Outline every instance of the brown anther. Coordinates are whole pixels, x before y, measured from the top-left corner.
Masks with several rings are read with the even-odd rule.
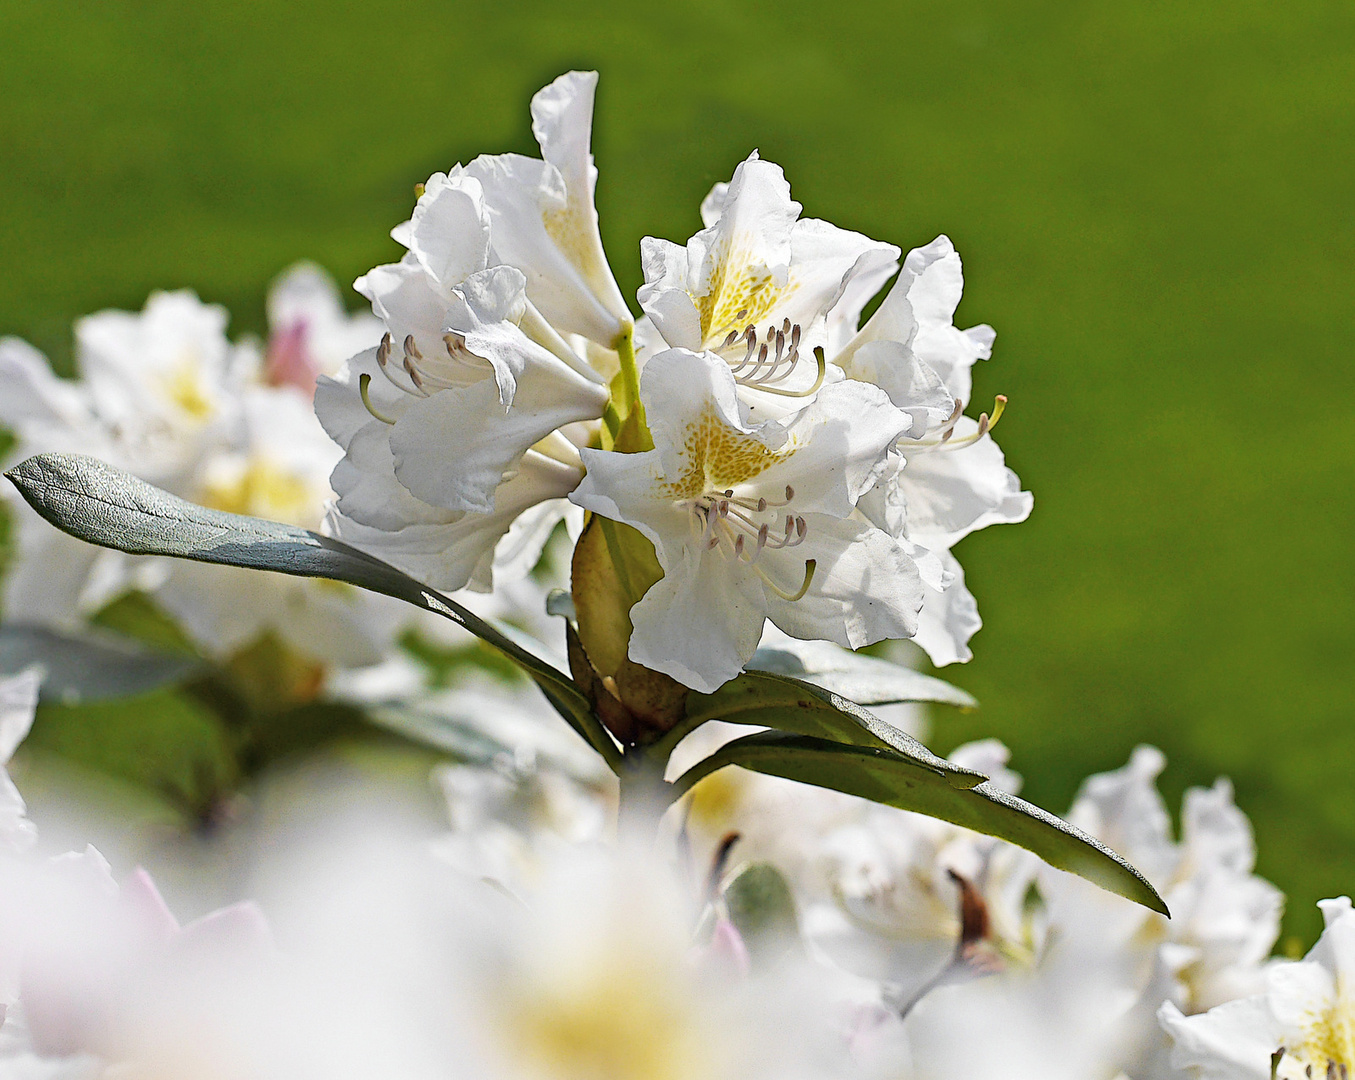
[[[796,517],[796,532],[799,540],[803,540],[807,533],[807,521],[802,517]]]
[[[388,361],[392,346],[392,338],[390,333],[386,332],[383,336],[380,344],[377,349],[376,358],[379,365],[384,368]]]
[[[423,358],[417,346],[414,336],[411,334],[406,336],[403,343],[403,350],[407,357],[410,356],[417,360],[422,360]]]
[[[767,501],[765,497],[760,497],[757,504],[757,511],[760,513],[765,511],[767,507]]]
[[[740,336],[739,330],[731,330],[720,346],[722,349],[731,346]]]
[[[788,502],[794,499],[794,490],[791,485],[787,484],[785,488],[785,497]]]

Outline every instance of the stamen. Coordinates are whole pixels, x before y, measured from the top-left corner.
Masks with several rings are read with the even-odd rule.
[[[376,353],[376,359],[380,367],[384,368],[388,362],[393,343],[391,335],[388,331],[384,334]]]
[[[814,383],[808,389],[797,391],[792,391],[764,385],[756,385],[756,389],[765,393],[794,398],[805,398],[814,396],[822,386],[826,376],[826,360],[823,347],[816,347],[814,352],[818,368],[818,374]],[[746,384],[749,378],[737,380]]]
[[[971,445],[990,432],[1004,413],[1008,400],[1005,395],[997,395],[991,417],[986,413],[980,413],[977,430],[970,435],[952,441],[954,425],[963,409],[963,403],[957,402],[956,409],[939,438],[926,441],[905,441],[901,443],[903,449],[916,448],[938,448],[957,449]]]
[[[722,350],[732,345],[735,341],[739,339],[740,335],[739,331],[736,329],[730,331],[728,335],[722,343],[720,347]]]
[[[816,560],[812,559],[806,561],[804,579],[799,589],[794,593],[788,593],[780,588],[758,567],[754,567],[766,586],[777,595],[788,602],[796,602],[805,596],[811,584],[816,571]]]
[[[361,373],[359,379],[360,397],[365,408],[375,419],[388,425],[394,425],[396,421],[381,414],[373,405],[370,399],[369,390],[371,375],[367,373]]]

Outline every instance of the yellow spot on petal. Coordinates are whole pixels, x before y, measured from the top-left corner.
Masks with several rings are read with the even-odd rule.
[[[711,408],[707,408],[700,418],[687,429],[684,454],[686,464],[684,474],[663,484],[664,495],[677,500],[698,498],[710,492],[732,488],[751,479],[794,453],[795,447],[790,443],[778,450],[771,450],[759,439],[730,427]]]
[[[757,325],[795,289],[793,279],[778,286],[770,270],[760,263],[752,263],[748,244],[730,241],[710,254],[714,262],[706,292],[702,295],[691,297],[698,311],[704,348],[719,344],[732,331],[742,332],[748,325]]]

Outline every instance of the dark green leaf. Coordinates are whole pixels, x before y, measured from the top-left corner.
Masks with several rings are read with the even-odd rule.
[[[858,705],[826,689],[777,674],[748,671],[729,682],[711,695],[690,694],[683,729],[690,730],[707,720],[721,720],[732,723],[765,727],[850,745],[890,750],[957,787],[972,787],[987,779],[983,774],[956,765],[932,753],[923,744]]]
[[[967,789],[957,788],[929,770],[889,750],[847,744],[769,730],[734,740],[692,768],[674,784],[679,796],[704,777],[729,764],[862,797],[881,803],[934,817],[1006,840],[1035,853],[1054,867],[1069,871],[1153,910],[1168,915],[1167,908],[1152,886],[1124,859],[1082,831],[1039,808],[986,783]]]
[[[867,706],[905,702],[933,702],[969,708],[977,707],[977,701],[968,693],[941,680],[880,658],[853,652],[828,642],[810,641],[795,641],[758,649],[747,666],[749,670],[756,670],[799,678],[813,683],[859,704]]]
[[[59,701],[67,704],[135,695],[188,680],[201,672],[204,665],[192,659],[149,652],[107,634],[66,635],[47,628],[19,623],[0,625],[0,674],[10,675],[34,665],[42,670],[41,696],[44,701]]]
[[[94,458],[71,454],[43,454],[26,459],[6,473],[29,504],[50,523],[80,539],[133,554],[169,556],[306,577],[329,578],[388,595],[450,619],[505,653],[538,683],[553,706],[613,766],[619,757],[614,744],[591,712],[585,698],[565,673],[476,615],[386,563],[337,540],[293,526],[201,507],[176,497]]]

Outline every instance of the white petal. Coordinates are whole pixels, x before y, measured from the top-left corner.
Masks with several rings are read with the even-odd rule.
[[[768,615],[779,628],[794,637],[825,640],[853,649],[882,640],[912,637],[917,628],[917,615],[922,603],[922,587],[916,566],[898,543],[878,529],[851,520],[844,521],[820,514],[805,514],[808,535],[798,547],[763,554],[768,573],[788,593],[800,586],[805,559],[817,560],[810,590],[800,600],[789,602],[768,592]]]
[[[1172,1002],[1165,1002],[1157,1014],[1161,1026],[1174,1041],[1170,1065],[1206,1080],[1269,1080],[1271,1056],[1282,1043],[1262,998],[1252,998],[1226,1003],[1201,1015],[1185,1017]]]
[[[918,438],[947,421],[955,410],[955,400],[938,374],[913,354],[906,344],[895,341],[870,341],[862,344],[842,366],[848,378],[870,383],[882,388],[896,407],[905,412],[913,419],[913,426],[904,434],[911,438]]]
[[[789,484],[795,491],[795,506],[810,505],[818,512],[844,517],[852,513],[857,501],[887,469],[887,451],[910,425],[910,418],[895,408],[880,388],[861,382],[846,380],[823,387],[809,405],[785,423],[785,447],[794,451],[755,477],[752,484],[759,492],[773,495]]]
[[[944,564],[955,576],[944,592],[927,586],[915,640],[927,653],[933,664],[939,667],[958,662],[966,662],[973,657],[967,643],[982,626],[975,599],[965,586],[962,567],[948,552],[943,555]]]
[[[545,500],[563,498],[579,480],[578,472],[530,452],[519,464],[516,475],[494,491],[494,512],[487,514],[465,513],[444,524],[416,524],[394,531],[371,529],[343,517],[337,520],[337,536],[399,567],[430,586],[449,592],[468,586],[487,592],[492,586],[495,547],[519,515]]]
[[[605,390],[584,380],[556,361],[522,372],[511,407],[504,409],[497,386],[488,379],[467,387],[444,390],[413,403],[391,430],[390,443],[395,460],[395,476],[414,496],[438,507],[487,513],[493,510],[493,493],[508,469],[530,446],[567,423],[599,417],[605,401]]]
[[[1005,466],[1004,455],[990,435],[970,444],[910,452],[906,440],[899,446],[908,462],[897,478],[908,508],[908,536],[927,547],[950,548],[966,535],[990,525],[1023,521],[1030,514],[1034,500],[1030,493],[1021,491],[1019,477]],[[955,444],[977,432],[977,422],[965,417],[955,427]]]
[[[436,281],[447,289],[488,266],[490,246],[489,219],[478,179],[462,175],[451,177],[438,173],[429,179],[415,207],[410,223],[408,247],[422,268]]]
[[[42,674],[39,669],[31,668],[14,675],[0,677],[0,765],[7,764],[31,728],[37,703]]]
[[[710,693],[737,675],[756,650],[767,611],[760,580],[744,565],[715,550],[692,554],[665,569],[665,574],[630,611],[634,630],[627,653],[632,661],[667,674],[700,693]]]

